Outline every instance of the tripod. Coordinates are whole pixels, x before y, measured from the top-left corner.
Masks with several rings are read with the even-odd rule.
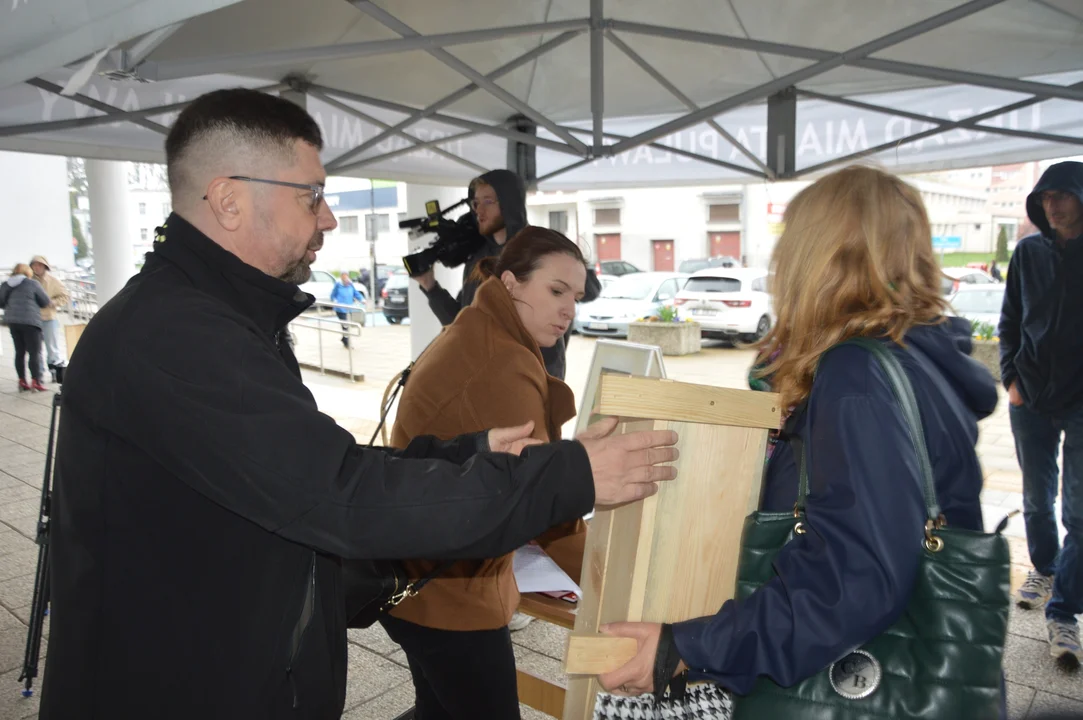
[[[35,542],[39,545],[39,552],[33,594],[23,668],[19,681],[24,682],[23,697],[30,697],[33,693],[32,685],[38,674],[44,618],[48,614],[49,598],[49,523],[51,499],[50,480],[55,480],[53,468],[58,414],[61,404],[61,393],[57,392],[53,399],[46,460],[41,495],[41,501]]]

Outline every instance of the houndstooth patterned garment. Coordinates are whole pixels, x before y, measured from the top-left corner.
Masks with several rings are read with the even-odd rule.
[[[712,684],[701,684],[688,687],[685,696],[679,700],[668,698],[657,704],[653,697],[648,695],[633,698],[616,696],[601,691],[597,697],[593,720],[729,720],[732,715],[732,701],[729,693]]]

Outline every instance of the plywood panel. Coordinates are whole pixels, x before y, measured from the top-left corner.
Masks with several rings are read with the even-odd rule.
[[[678,446],[685,461],[680,464],[680,481],[664,485],[657,496],[656,524],[660,529],[655,534],[649,565],[649,588],[666,590],[645,592],[642,620],[652,622],[674,622],[713,613],[734,594],[741,535],[750,504],[758,505],[767,433],[756,429],[689,424],[675,425],[681,439]]]
[[[518,697],[520,702],[543,713],[559,718],[561,716],[565,701],[566,690],[524,670],[517,668],[517,677]]]

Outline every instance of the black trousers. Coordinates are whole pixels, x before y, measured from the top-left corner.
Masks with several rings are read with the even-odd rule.
[[[14,342],[15,352],[15,369],[20,380],[25,380],[26,357],[29,353],[29,365],[32,378],[40,382],[42,378],[41,356],[42,340],[42,332],[40,328],[24,324],[10,324],[9,328]]]
[[[415,687],[415,720],[520,720],[515,662],[509,628],[480,631],[449,631],[424,627],[385,615],[380,621],[389,635],[405,651]]]

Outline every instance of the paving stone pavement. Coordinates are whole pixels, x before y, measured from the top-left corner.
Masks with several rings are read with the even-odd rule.
[[[18,393],[12,363],[13,349],[8,333],[0,330],[0,720],[36,718],[38,697],[21,698],[18,679],[22,665],[37,557],[35,535],[52,395]],[[304,377],[322,409],[366,443],[376,427],[384,387],[409,361],[409,327],[367,327],[352,351],[366,381],[358,383],[308,370]],[[1083,675],[1072,676],[1056,671],[1049,657],[1041,613],[1013,610],[1005,661],[1010,719],[1018,720],[1056,711],[1083,715]],[[349,632],[349,676],[344,720],[390,720],[413,705],[413,694],[404,654],[378,627]],[[1005,398],[995,414],[983,423],[979,448],[986,474],[983,508],[987,523],[995,523],[1009,511],[1021,507],[1021,480],[1015,460]],[[751,354],[708,344],[699,355],[665,359],[669,377],[699,383],[743,388]],[[560,667],[567,632],[539,620],[513,635],[517,664],[543,677],[563,683]],[[568,382],[577,393],[583,388],[595,342],[576,336],[569,345]],[[1013,588],[1029,568],[1021,520],[1017,519],[1007,528],[1013,555]],[[523,707],[523,720],[549,717]],[[48,622],[46,618],[43,663],[48,649]]]

